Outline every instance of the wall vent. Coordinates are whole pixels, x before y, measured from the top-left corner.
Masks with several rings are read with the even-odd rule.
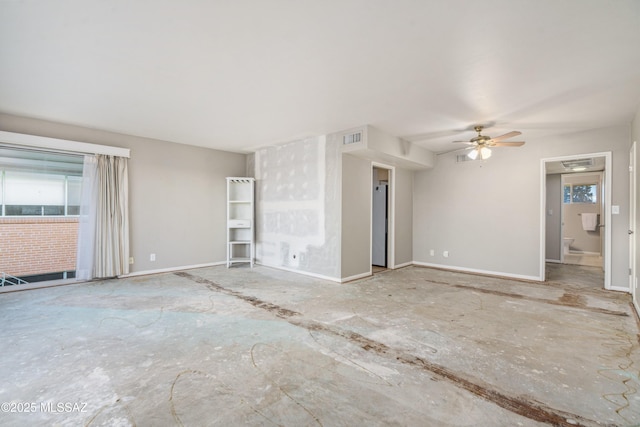
[[[345,135],[343,137],[343,145],[346,145],[360,142],[362,139],[362,132],[358,132],[356,133]]]
[[[460,154],[456,155],[456,162],[461,162],[474,161],[466,154]]]
[[[578,159],[574,160],[564,161],[561,162],[564,167],[568,169],[571,169],[577,167],[588,167],[593,166],[593,159],[591,158],[586,158],[584,159]]]

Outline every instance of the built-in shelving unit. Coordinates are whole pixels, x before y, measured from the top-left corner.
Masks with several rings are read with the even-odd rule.
[[[228,269],[233,263],[249,263],[253,268],[254,260],[254,197],[255,179],[243,177],[227,177],[227,260],[226,264]]]

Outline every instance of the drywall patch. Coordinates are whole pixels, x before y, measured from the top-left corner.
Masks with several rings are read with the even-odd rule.
[[[334,210],[340,210],[340,205],[334,190],[327,191],[327,180],[334,178],[328,176],[327,170],[336,168],[331,164],[339,162],[337,155],[327,155],[327,146],[333,144],[327,142],[327,137],[319,136],[274,147],[267,147],[256,152],[254,160],[256,183],[256,257],[258,262],[264,265],[287,268],[334,277],[339,275],[339,247],[334,239],[327,239],[327,215]],[[331,147],[328,151],[339,153]]]

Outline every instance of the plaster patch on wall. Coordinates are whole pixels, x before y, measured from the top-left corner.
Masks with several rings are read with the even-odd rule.
[[[259,262],[265,265],[298,269],[303,271],[337,277],[339,274],[338,255],[335,251],[334,244],[327,245],[326,222],[326,213],[334,209],[339,209],[339,205],[327,207],[326,187],[327,177],[327,165],[337,160],[327,157],[327,137],[319,136],[278,146],[261,149],[255,155],[256,199],[256,257]]]

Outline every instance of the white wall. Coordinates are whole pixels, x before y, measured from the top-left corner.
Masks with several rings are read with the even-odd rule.
[[[224,261],[226,257],[226,207],[226,176],[243,176],[245,172],[245,155],[225,152],[163,141],[154,140],[8,115],[0,113],[0,130],[132,149],[129,161],[130,253],[136,262],[131,266],[131,273],[183,267]],[[150,262],[150,253],[156,253],[156,262]]]
[[[541,159],[569,155],[609,151],[613,152],[612,183],[612,204],[620,206],[620,213],[612,218],[612,286],[627,286],[628,255],[627,233],[628,217],[628,170],[629,126],[619,126],[565,135],[542,138],[527,137],[526,132],[522,135],[527,144],[519,148],[495,148],[491,158],[485,161],[455,163],[455,153],[439,156],[435,169],[416,172],[414,182],[414,261],[421,263],[534,279],[540,278],[540,233]],[[451,254],[447,259],[441,254],[446,250]],[[430,248],[435,250],[435,256],[430,256]]]

